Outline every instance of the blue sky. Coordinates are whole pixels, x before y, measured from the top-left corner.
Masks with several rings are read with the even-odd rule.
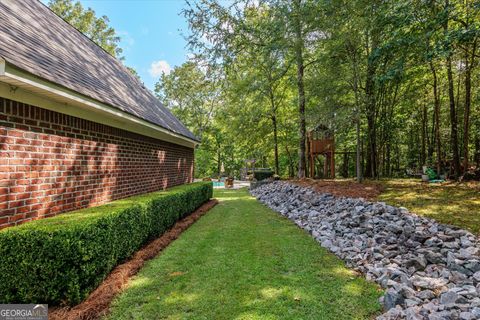
[[[185,4],[183,0],[152,0],[148,1],[118,0],[81,0],[83,7],[90,7],[95,11],[97,16],[104,15],[109,17],[111,25],[122,38],[121,46],[124,51],[125,64],[136,69],[147,87],[153,90],[155,84],[158,80],[162,72],[181,64],[188,59],[187,54],[186,42],[181,33],[188,33],[188,25],[180,13]]]

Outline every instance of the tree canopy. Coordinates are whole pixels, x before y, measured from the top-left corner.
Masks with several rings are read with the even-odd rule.
[[[432,167],[440,174],[456,178],[480,165],[480,99],[478,70],[480,25],[480,2],[475,0],[464,1],[448,0],[438,1],[302,0],[239,0],[227,2],[212,0],[199,0],[188,3],[183,13],[190,26],[189,47],[195,57],[159,80],[157,91],[164,102],[200,137],[204,143],[197,152],[202,160],[197,162],[196,175],[219,175],[223,164],[226,174],[237,175],[245,160],[255,158],[261,166],[270,167],[281,176],[305,176],[308,172],[305,141],[307,132],[320,124],[331,129],[335,135],[337,175],[375,178],[397,176],[419,171],[422,166]],[[313,176],[325,176],[322,159],[315,160]]]

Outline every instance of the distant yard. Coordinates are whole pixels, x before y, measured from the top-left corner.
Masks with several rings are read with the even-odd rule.
[[[478,235],[480,234],[480,184],[476,183],[469,183],[465,184],[451,183],[438,184],[428,183],[422,183],[417,180],[409,179],[393,179],[382,181],[385,190],[379,195],[377,199],[393,205],[402,206],[417,214],[433,218],[440,222],[455,225],[469,230]]]
[[[184,233],[159,256],[148,263],[130,283],[126,291],[117,298],[112,307],[111,319],[370,319],[381,310],[378,300],[382,293],[375,284],[366,282],[361,276],[357,276],[344,266],[343,262],[325,250],[312,238],[289,221],[265,207],[248,195],[245,190],[230,191],[216,190],[215,196],[222,202]]]

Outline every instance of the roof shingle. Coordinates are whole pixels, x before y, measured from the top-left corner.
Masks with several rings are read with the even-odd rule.
[[[175,133],[194,140],[199,140],[167,109],[160,102],[136,77],[132,75],[124,65],[70,25],[37,0],[0,0],[0,57],[4,58],[7,62],[34,75],[62,86],[133,115]]]

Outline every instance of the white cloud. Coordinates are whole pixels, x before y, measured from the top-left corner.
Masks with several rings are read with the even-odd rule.
[[[172,69],[168,62],[164,60],[158,60],[160,61],[156,61],[152,62],[150,67],[148,71],[151,76],[155,78],[159,77],[163,74],[169,75]]]

